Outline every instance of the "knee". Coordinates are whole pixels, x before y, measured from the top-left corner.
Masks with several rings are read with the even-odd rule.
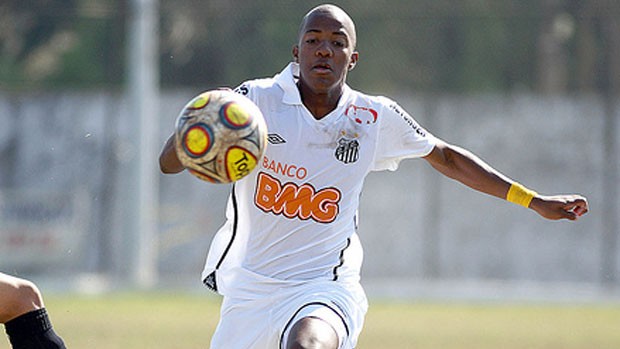
[[[43,300],[39,289],[33,282],[23,279],[17,278],[13,278],[8,282],[1,286],[0,309],[0,322],[4,323],[18,316],[43,307]]]
[[[292,327],[288,337],[286,349],[338,349],[338,338],[335,330],[326,322],[318,318],[306,317],[300,320]]]
[[[14,300],[15,304],[20,304],[26,307],[37,309],[43,306],[42,298],[41,293],[37,286],[32,282],[28,280],[23,279],[19,279],[15,284],[14,290]]]

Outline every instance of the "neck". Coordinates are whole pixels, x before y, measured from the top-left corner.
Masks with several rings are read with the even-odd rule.
[[[320,120],[336,108],[343,92],[343,88],[334,89],[325,93],[317,93],[308,88],[306,85],[299,83],[297,85],[300,92],[301,99],[304,106],[308,109],[315,119]]]

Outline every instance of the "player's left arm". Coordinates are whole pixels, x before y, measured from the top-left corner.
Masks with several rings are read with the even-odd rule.
[[[478,191],[520,204],[533,210],[543,217],[554,220],[561,219],[575,220],[588,211],[588,204],[586,198],[580,195],[559,195],[547,196],[541,195],[524,187],[512,180],[489,165],[477,156],[462,148],[437,140],[437,144],[431,152],[425,158],[432,167],[448,177],[456,180]]]

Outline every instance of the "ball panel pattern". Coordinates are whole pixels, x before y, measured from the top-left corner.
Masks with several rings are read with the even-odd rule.
[[[179,159],[192,175],[211,183],[228,183],[236,181],[246,176],[255,168],[263,154],[267,143],[267,128],[260,109],[249,99],[232,91],[215,90],[205,92],[193,98],[181,111],[176,121],[176,152]]]

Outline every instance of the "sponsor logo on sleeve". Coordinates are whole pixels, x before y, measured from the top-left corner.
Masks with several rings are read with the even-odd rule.
[[[395,112],[402,117],[405,122],[418,134],[423,137],[426,137],[426,132],[423,128],[419,126],[413,118],[398,105],[396,104],[391,104],[390,109]]]
[[[249,91],[249,87],[246,85],[244,84],[239,86],[233,91],[235,92],[242,95],[248,95]]]

